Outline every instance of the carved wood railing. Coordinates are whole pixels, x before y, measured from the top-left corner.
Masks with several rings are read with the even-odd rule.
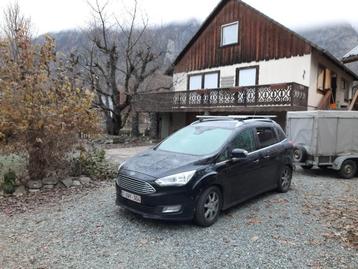
[[[283,84],[262,85],[249,87],[228,88],[188,91],[171,91],[152,93],[140,93],[134,96],[133,102],[134,106],[137,111],[154,112],[183,112],[190,111],[197,112],[210,110],[211,111],[246,111],[253,110],[257,111],[264,110],[280,111],[295,110],[307,110],[308,88],[302,85],[295,83],[285,83]]]

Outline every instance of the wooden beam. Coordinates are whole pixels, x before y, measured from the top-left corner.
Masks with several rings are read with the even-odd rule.
[[[348,110],[351,111],[354,109],[356,102],[357,104],[358,98],[358,90],[357,90],[353,98]]]
[[[354,62],[357,62],[358,60],[358,55],[352,55],[354,56],[350,56],[342,59],[342,61],[345,65],[346,64]]]
[[[330,102],[332,95],[332,90],[328,90],[322,98],[318,106],[318,109],[325,110],[329,109],[330,107]]]

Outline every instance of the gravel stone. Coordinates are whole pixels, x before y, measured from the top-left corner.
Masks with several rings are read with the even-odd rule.
[[[44,185],[43,188],[44,189],[48,190],[53,189],[55,185]]]
[[[17,187],[14,193],[14,196],[21,196],[26,193],[26,189],[25,186],[21,185],[22,186]]]
[[[0,212],[0,268],[225,268],[358,268],[358,252],[336,239],[327,239],[324,235],[329,232],[329,228],[319,214],[319,207],[312,207],[308,205],[324,203],[349,194],[358,196],[358,179],[350,180],[338,180],[331,171],[312,170],[306,172],[299,168],[295,173],[291,190],[285,194],[269,192],[224,212],[216,224],[208,228],[200,228],[189,222],[182,223],[147,220],[114,205],[115,197],[115,190],[113,182],[84,194],[76,194],[54,206],[50,206],[45,203],[39,208],[25,213],[10,216]]]
[[[73,180],[72,185],[73,186],[77,187],[80,186],[81,186],[81,182],[78,180]]]
[[[40,180],[31,180],[27,182],[27,185],[29,189],[41,189],[43,184],[42,185],[42,181]]]
[[[70,178],[61,179],[60,181],[64,186],[68,188],[72,186],[73,184],[73,178],[68,177]]]
[[[53,176],[53,177],[44,178],[42,181],[44,185],[54,185],[58,184],[59,180],[58,178]]]
[[[40,192],[40,189],[29,189],[29,192],[32,193],[36,193]]]
[[[81,184],[86,186],[90,185],[92,181],[91,178],[82,176],[82,177],[79,178],[79,180]]]

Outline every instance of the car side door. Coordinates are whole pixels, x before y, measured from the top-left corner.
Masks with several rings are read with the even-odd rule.
[[[254,150],[256,150],[255,128],[248,128],[241,131],[236,135],[220,157],[218,164],[223,166],[219,170],[219,176],[223,178],[223,182],[228,195],[228,204],[234,204],[246,199],[254,194],[259,174],[260,154]],[[249,153],[246,159],[234,160],[230,156],[233,149],[241,149],[245,150]]]
[[[260,179],[257,183],[261,191],[265,191],[276,187],[277,179],[280,167],[280,159],[282,148],[279,144],[279,140],[277,136],[277,132],[273,126],[261,126],[256,128],[256,134],[259,152],[260,152],[260,169],[259,167],[260,175]]]

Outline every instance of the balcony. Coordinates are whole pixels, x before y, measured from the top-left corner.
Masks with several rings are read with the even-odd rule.
[[[285,83],[283,84],[262,85],[249,87],[225,88],[205,90],[185,91],[171,91],[151,93],[141,93],[134,96],[133,103],[136,111],[141,112],[234,112],[270,112],[292,111],[307,110],[308,94],[308,88],[302,85],[295,83]]]

